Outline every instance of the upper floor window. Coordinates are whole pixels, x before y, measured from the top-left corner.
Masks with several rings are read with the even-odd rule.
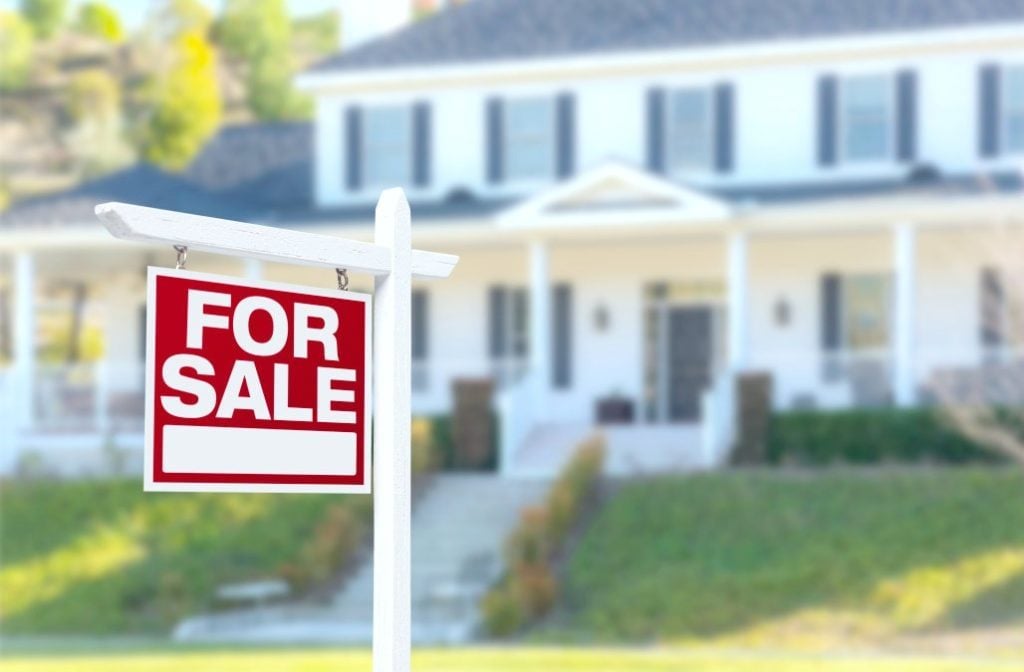
[[[504,108],[504,132],[503,145],[505,149],[505,176],[511,180],[546,179],[555,175],[555,118],[554,99],[550,97],[536,97],[506,100]]]
[[[841,80],[840,95],[840,145],[843,158],[848,161],[879,161],[889,159],[892,154],[893,104],[893,82],[891,77],[884,75],[858,75]]]
[[[712,167],[714,130],[712,91],[708,88],[686,88],[670,91],[667,127],[669,170],[673,172],[682,172],[696,170],[708,170]]]
[[[1003,113],[1004,135],[1005,148],[1009,152],[1024,152],[1024,64],[1006,68],[1004,76]]]
[[[364,113],[363,136],[362,140],[363,173],[367,185],[405,185],[411,183],[412,161],[412,134],[411,111],[408,106],[381,106],[366,108]]]

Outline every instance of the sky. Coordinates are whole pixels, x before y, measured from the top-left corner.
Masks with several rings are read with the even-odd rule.
[[[157,0],[102,0],[107,4],[116,9],[126,27],[130,30],[139,26],[152,6],[156,4]],[[340,4],[339,0],[286,0],[293,16],[300,16],[317,13],[336,7]],[[7,9],[16,9],[20,4],[19,0],[0,0],[0,8]],[[206,4],[219,13],[223,0],[201,0]],[[73,16],[81,0],[72,0],[69,4],[70,8],[69,15]]]

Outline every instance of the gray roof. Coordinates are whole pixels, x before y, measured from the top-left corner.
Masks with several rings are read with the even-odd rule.
[[[216,217],[244,220],[252,212],[245,204],[220,197],[178,175],[168,173],[147,164],[141,163],[98,179],[83,183],[69,190],[18,201],[0,215],[0,226],[29,226],[98,223],[93,210],[97,204],[109,201],[119,201]]]
[[[311,68],[313,72],[340,71],[552,57],[603,52],[655,50],[926,29],[1024,21],[1024,0],[472,0],[415,23],[405,29],[328,58]]]

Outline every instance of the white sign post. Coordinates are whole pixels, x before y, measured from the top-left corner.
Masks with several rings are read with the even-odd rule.
[[[378,672],[404,672],[410,669],[410,627],[411,475],[410,462],[411,316],[411,281],[412,277],[447,278],[458,262],[458,256],[411,250],[411,222],[409,206],[402,189],[384,190],[376,207],[374,244],[119,203],[97,205],[96,214],[114,236],[126,240],[184,246],[190,249],[271,261],[369,273],[375,276],[373,330],[373,442],[374,556],[373,667]]]

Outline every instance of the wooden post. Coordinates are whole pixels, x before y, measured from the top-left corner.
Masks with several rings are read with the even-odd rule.
[[[410,565],[411,541],[410,393],[411,385],[411,223],[409,205],[401,188],[383,191],[376,208],[375,243],[389,250],[390,274],[375,277],[374,308],[374,467],[373,471],[374,532],[373,671],[378,672],[406,672],[410,669],[411,619]]]

